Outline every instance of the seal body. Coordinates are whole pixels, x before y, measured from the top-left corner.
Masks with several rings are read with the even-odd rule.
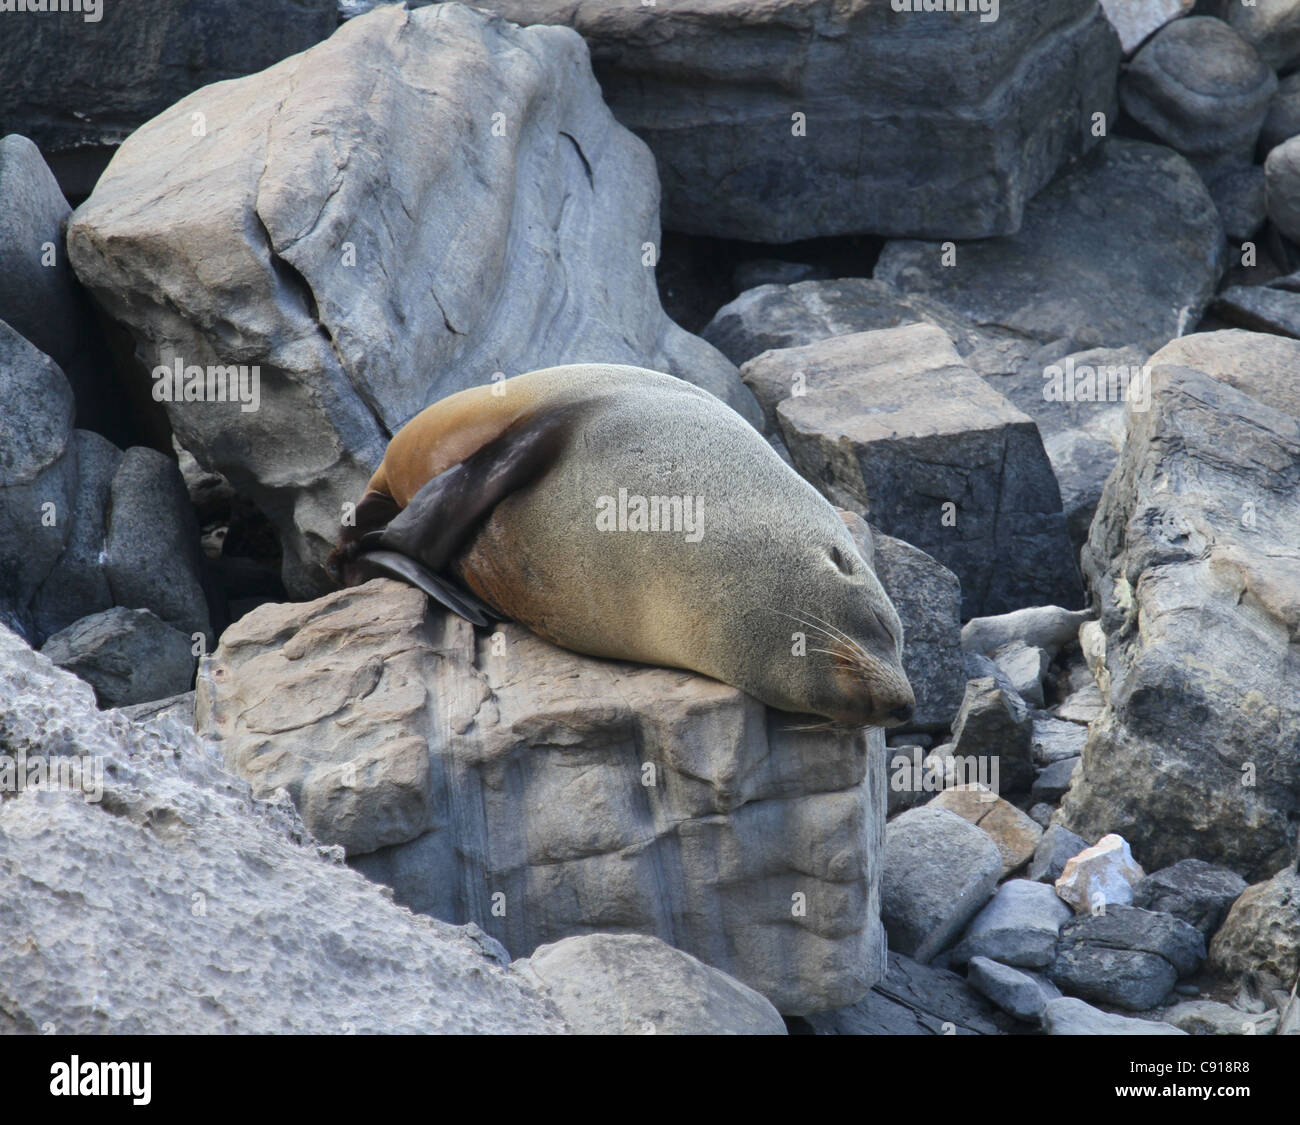
[[[914,699],[901,664],[902,631],[896,612],[835,509],[787,464],[743,418],[709,393],[665,374],[623,366],[578,365],[541,370],[451,396],[420,413],[395,436],[358,509],[357,528],[345,531],[343,575],[351,583],[368,578],[367,559],[396,556],[416,563],[497,614],[513,618],[555,644],[590,655],[691,669],[743,689],[772,707],[855,724],[891,725],[909,718]]]

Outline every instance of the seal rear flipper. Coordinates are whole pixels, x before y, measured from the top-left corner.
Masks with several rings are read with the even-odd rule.
[[[438,603],[477,626],[489,626],[493,620],[509,620],[472,594],[456,587],[406,555],[387,550],[365,551],[350,563],[361,579],[380,576],[397,578],[421,590]]]

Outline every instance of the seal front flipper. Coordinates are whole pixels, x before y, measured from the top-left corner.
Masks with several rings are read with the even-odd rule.
[[[353,564],[360,578],[387,576],[397,578],[421,590],[438,603],[477,626],[489,626],[493,620],[508,620],[471,593],[455,586],[431,572],[420,563],[394,551],[375,550],[365,552],[357,557]]]

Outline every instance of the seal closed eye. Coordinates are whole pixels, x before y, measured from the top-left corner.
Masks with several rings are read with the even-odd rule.
[[[414,583],[446,607],[483,626],[492,617],[513,618],[554,643],[586,654],[690,669],[739,687],[773,707],[853,723],[893,724],[909,715],[914,699],[901,665],[901,630],[896,613],[834,508],[780,458],[748,423],[714,396],[673,377],[629,366],[577,365],[538,371],[456,394],[424,410],[394,436],[331,560],[338,580],[352,585],[384,572]]]

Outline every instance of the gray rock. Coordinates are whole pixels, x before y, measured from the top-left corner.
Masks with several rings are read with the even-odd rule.
[[[1260,133],[1259,151],[1265,155],[1279,144],[1300,133],[1300,71],[1281,79]]]
[[[807,1020],[817,1034],[874,1035],[989,1035],[1004,1032],[1003,1017],[959,975],[951,971],[926,965],[890,950],[886,975],[864,998],[852,1006],[809,1016]]]
[[[1112,903],[1104,913],[1078,916],[1062,926],[1050,972],[1053,981],[1067,993],[1138,1012],[1157,1006],[1170,992],[1176,980],[1195,971],[1205,959],[1204,937],[1198,930],[1173,916]]]
[[[329,40],[255,75],[201,88],[132,134],[69,225],[68,248],[75,270],[108,315],[129,330],[144,374],[173,364],[259,368],[259,404],[198,401],[165,404],[176,436],[205,469],[221,473],[266,514],[282,537],[286,585],[298,597],[329,588],[321,564],[333,545],[344,503],[356,502],[392,434],[420,409],[454,391],[534,369],[591,358],[667,370],[718,394],[757,424],[762,417],[729,361],[663,314],[651,266],[659,239],[656,177],[651,152],[614,121],[602,100],[582,40],[565,28],[517,28],[466,5],[448,4],[409,11],[388,5],[349,21]],[[195,113],[206,115],[210,135],[192,136]],[[429,68],[437,73],[437,97],[430,96]]]
[[[865,278],[849,278],[830,280],[815,280],[786,285],[768,284],[746,291],[719,309],[700,334],[738,366],[766,351],[806,346],[831,337],[892,328],[915,323],[929,323],[945,330],[963,358],[988,344],[983,335],[959,313],[925,297],[907,293],[883,281]],[[788,384],[776,388],[776,393],[764,394],[764,387],[755,387],[773,428],[776,424],[775,406],[790,394]]]
[[[1017,708],[1016,701],[1008,696],[992,677],[969,681],[953,729],[954,754],[962,757],[996,760],[998,772],[996,790],[1000,792],[1017,792],[1028,791],[1034,779],[1031,742],[1033,722]]]
[[[1057,718],[1079,724],[1090,724],[1102,715],[1105,701],[1096,683],[1086,685],[1072,693],[1052,710]]]
[[[1133,904],[1138,907],[1170,914],[1196,927],[1208,940],[1219,928],[1232,905],[1247,889],[1247,882],[1234,872],[1196,859],[1188,859],[1147,875],[1134,889]]]
[[[875,526],[922,549],[956,574],[961,583],[963,616],[1004,612],[1032,603],[1079,601],[1080,590],[1055,483],[1036,427],[962,363],[946,334],[931,325],[917,325],[831,338],[805,347],[767,352],[745,364],[741,374],[767,409],[776,400],[775,413],[795,467],[839,506],[860,512]]]
[[[116,605],[147,609],[188,636],[202,632],[210,641],[213,635],[200,578],[199,528],[176,462],[153,450],[135,446],[126,452],[112,481],[104,549],[104,568]]]
[[[1300,360],[1300,343],[1288,338],[1237,329],[1191,334],[1174,341],[1150,358],[1152,366],[1173,366],[1190,367],[1293,416],[1300,417],[1300,387],[1291,376]]]
[[[876,532],[874,570],[897,612],[904,629],[903,666],[917,699],[911,725],[947,730],[960,704],[965,682],[960,643],[961,584],[953,573],[923,551],[899,539]]]
[[[1172,22],[1155,34],[1127,67],[1119,85],[1121,103],[1128,113],[1169,146],[1188,157],[1219,159],[1228,156],[1248,165],[1277,86],[1277,78],[1252,47],[1225,22],[1209,17],[1197,16]]]
[[[1080,757],[1088,735],[1087,727],[1076,723],[1037,713],[1032,720],[1032,756],[1034,761],[1045,766],[1064,759]]]
[[[1043,768],[1036,777],[1031,788],[1031,798],[1036,801],[1042,801],[1054,803],[1059,802],[1069,789],[1075,774],[1081,763],[1081,757],[1061,759]]]
[[[1026,879],[1052,885],[1060,877],[1068,861],[1088,847],[1087,841],[1071,832],[1062,825],[1054,824],[1047,827],[1026,873]]]
[[[1300,875],[1294,865],[1288,865],[1267,881],[1253,885],[1237,899],[1211,943],[1210,964],[1215,971],[1228,976],[1261,971],[1270,973],[1282,981],[1294,981],[1300,972]]]
[[[1152,34],[1171,21],[1191,11],[1196,0],[1100,0],[1103,11],[1119,36],[1124,54],[1131,55]]]
[[[1293,241],[1300,241],[1300,137],[1294,137],[1279,144],[1270,151],[1265,162],[1267,212],[1269,218],[1285,236]]]
[[[1252,45],[1265,63],[1277,70],[1291,70],[1300,59],[1300,4],[1293,0],[1267,0],[1253,5],[1221,0],[1223,16],[1240,36]]]
[[[76,485],[76,449],[71,439],[74,410],[73,392],[56,364],[0,320],[0,427],[0,610],[29,639],[38,635],[29,613],[30,602],[55,565],[69,536]]]
[[[112,482],[122,463],[123,453],[108,440],[91,431],[75,430],[70,444],[76,456],[77,482],[66,544],[54,567],[34,595],[31,607],[36,636],[44,639],[84,618],[113,606],[113,595],[104,565],[107,518],[110,509]]]
[[[1181,1035],[1187,1033],[1164,1022],[1127,1017],[1104,1012],[1074,997],[1065,997],[1048,1001],[1044,1010],[1043,1025],[1048,1035],[1098,1035],[1105,1036],[1128,1035]]]
[[[1212,307],[1213,314],[1224,322],[1256,332],[1272,333],[1300,339],[1300,293],[1264,286],[1230,286],[1217,296]]]
[[[992,899],[969,925],[952,955],[953,964],[963,964],[974,958],[989,958],[1007,965],[1030,968],[1047,968],[1052,963],[1061,926],[1072,917],[1072,911],[1057,895],[1050,885],[1025,879],[1013,879],[1002,884]]]
[[[992,839],[997,847],[1002,861],[1001,877],[1006,877],[1023,867],[1032,856],[1042,835],[1042,828],[1024,812],[999,796],[982,782],[964,782],[955,780],[929,802],[927,807],[943,809],[953,812],[976,825]]]
[[[204,0],[203,5],[177,5],[168,0],[133,0],[127,4],[102,3],[99,21],[77,15],[28,17],[0,45],[0,72],[9,76],[13,94],[0,109],[0,133],[15,132],[28,136],[50,155],[69,194],[88,192],[109,154],[129,133],[191,91],[206,84],[256,72],[329,36],[337,24],[336,0]]]
[[[549,998],[575,1034],[784,1035],[787,1027],[769,1000],[734,979],[654,937],[632,934],[596,934],[569,938],[537,948],[530,957],[511,965]]]
[[[63,225],[72,210],[35,144],[25,136],[11,135],[0,138],[0,197],[6,204],[0,211],[0,318],[57,363],[68,378],[78,403],[78,422],[83,425],[102,425],[113,396],[103,384],[107,373],[89,303],[71,271],[64,244]],[[14,74],[5,64],[5,56],[23,36],[15,33],[0,48],[0,73]],[[69,22],[39,18],[26,20],[27,26]],[[13,100],[7,99],[0,118],[6,117]],[[60,60],[65,75],[67,60]],[[22,97],[14,87],[14,98]]]
[[[1291,414],[1298,392],[1275,357],[1295,342],[1235,333],[1234,381],[1257,397],[1192,369],[1153,365],[1151,409],[1131,415],[1128,441],[1092,529],[1082,562],[1101,607],[1108,686],[1104,713],[1091,724],[1081,772],[1061,806],[1063,823],[1090,839],[1115,830],[1155,869],[1192,857],[1227,866],[1253,879],[1277,870],[1291,855],[1300,798],[1284,778],[1294,775],[1300,743],[1300,700],[1292,690],[1293,636],[1300,617],[1300,420]],[[1222,340],[1194,345],[1225,359]]]
[[[1028,811],[1028,816],[1046,831],[1051,824],[1052,819],[1056,811],[1055,806],[1044,802],[1039,802],[1031,805]]]
[[[1062,995],[1050,981],[1037,979],[1032,975],[984,957],[973,957],[970,962],[967,979],[972,987],[1018,1021],[1041,1026],[1047,1002]]]
[[[1000,855],[991,838],[960,816],[946,810],[924,807],[905,811],[886,825],[884,871],[881,890],[881,909],[890,947],[924,964],[950,944],[991,895],[1003,868]]]
[[[1226,1004],[1209,1000],[1183,1001],[1162,1013],[1164,1021],[1190,1034],[1197,1035],[1271,1035],[1276,1032],[1279,1021],[1279,1013],[1275,1010],[1257,1015],[1245,1015]]]
[[[1045,649],[1015,641],[993,652],[992,658],[1011,683],[1020,697],[1033,706],[1041,708],[1044,703],[1043,681],[1052,660]]]
[[[860,232],[928,237],[983,237],[1017,230],[1024,205],[1065,161],[1094,145],[1090,115],[1101,111],[1112,119],[1119,43],[1093,0],[1057,0],[1050,6],[1005,3],[993,25],[973,13],[939,18],[927,12],[898,13],[875,0],[681,0],[653,7],[588,0],[485,0],[483,5],[520,22],[567,23],[586,36],[605,96],[618,119],[641,136],[654,151],[665,192],[665,226],[690,233],[767,242]]]
[[[117,607],[82,619],[47,639],[40,651],[53,662],[91,685],[102,709],[145,703],[173,696],[190,690],[196,664],[190,637],[167,624],[147,610]]]
[[[0,805],[0,875],[11,892],[0,901],[0,939],[8,952],[0,984],[0,1030],[24,1034],[369,1033],[546,1033],[566,1029],[550,1003],[500,964],[501,951],[480,932],[412,915],[312,840],[282,793],[270,802],[253,799],[244,783],[223,770],[207,746],[178,723],[146,728],[115,712],[97,712],[92,690],[0,628],[0,753],[31,762],[45,754],[67,780],[100,781],[92,784],[8,793]]]
[[[836,1007],[860,999],[884,970],[878,899],[885,816],[883,733],[812,730],[729,686],[681,671],[588,658],[551,645],[519,626],[505,623],[489,635],[430,606],[422,591],[378,579],[307,604],[263,605],[227,628],[217,651],[201,665],[196,695],[197,729],[216,740],[227,762],[263,795],[284,787],[318,839],[345,847],[354,867],[393,888],[398,901],[447,921],[476,921],[518,957],[563,938],[603,930],[657,935],[760,992],[788,1015]]]
[[[138,704],[129,705],[118,709],[135,723],[156,724],[172,718],[189,729],[194,729],[195,703],[195,692],[191,690],[177,695]]]
[[[1255,165],[1230,163],[1225,167],[1201,168],[1202,176],[1218,210],[1227,237],[1230,242],[1240,244],[1254,237],[1267,219],[1266,177],[1263,168]]]
[[[1012,330],[1042,342],[1072,341],[1067,349],[1138,346],[1153,352],[1197,320],[1213,294],[1222,267],[1224,236],[1217,211],[1197,172],[1180,155],[1159,146],[1114,138],[1060,175],[1026,207],[1024,223],[1018,234],[957,246],[955,266],[944,267],[939,244],[907,241],[888,242],[876,266],[875,276],[905,290],[941,300],[979,324]]]

